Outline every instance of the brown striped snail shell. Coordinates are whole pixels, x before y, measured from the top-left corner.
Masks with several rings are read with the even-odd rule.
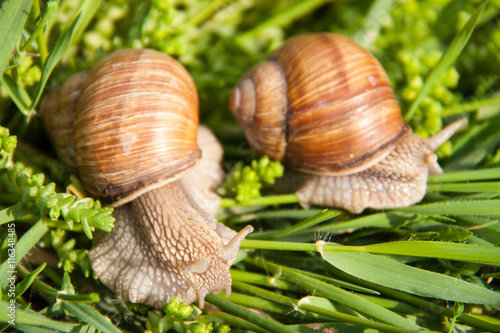
[[[354,212],[360,212],[366,208],[384,208],[410,205],[421,200],[425,193],[427,174],[441,172],[434,151],[460,127],[466,123],[466,119],[461,119],[432,138],[426,140],[411,133],[411,129],[403,120],[399,106],[385,71],[373,55],[351,39],[340,35],[328,33],[298,35],[289,39],[263,62],[253,68],[241,79],[233,90],[229,104],[250,145],[260,155],[266,155],[275,160],[283,161],[290,170],[278,184],[278,188],[284,191],[295,191],[302,203],[338,207]]]
[[[248,226],[238,233],[217,222],[214,217],[220,200],[214,192],[222,177],[220,164],[222,149],[209,129],[198,127],[198,99],[195,86],[189,73],[175,59],[156,51],[145,49],[127,49],[112,53],[99,61],[86,74],[79,74],[69,82],[51,92],[42,102],[40,114],[60,156],[74,148],[74,161],[79,175],[86,189],[95,196],[114,207],[115,227],[110,233],[98,232],[89,256],[95,274],[123,300],[159,306],[177,296],[188,304],[198,299],[202,307],[206,293],[224,291],[229,294],[232,287],[229,269],[238,251],[240,242],[253,228]],[[193,181],[184,177],[194,173],[204,181]],[[202,151],[208,152],[198,166]]]

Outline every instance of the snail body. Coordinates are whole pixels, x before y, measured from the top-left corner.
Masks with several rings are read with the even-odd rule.
[[[466,119],[461,119],[432,138],[426,140],[411,133],[411,129],[403,120],[399,106],[385,71],[373,55],[349,38],[331,33],[320,33],[296,36],[289,39],[264,61],[253,68],[238,82],[231,95],[230,106],[249,143],[257,153],[285,163],[288,171],[276,187],[283,191],[295,191],[302,203],[344,208],[357,214],[366,208],[385,208],[410,205],[421,200],[425,193],[427,174],[441,172],[434,150],[445,141],[460,127],[466,123]]]
[[[77,84],[71,80],[50,94],[42,101],[40,113],[57,150],[62,149],[57,155],[63,155],[68,151],[74,151],[74,164],[86,190],[115,209],[116,226],[111,232],[98,234],[89,255],[95,274],[122,299],[158,306],[176,296],[187,303],[199,300],[202,307],[205,295],[210,292],[230,291],[231,281],[229,270],[243,238],[254,229],[249,225],[238,233],[217,222],[214,217],[219,201],[214,191],[222,177],[222,170],[219,164],[222,154],[215,138],[208,129],[198,126],[198,101],[195,86],[188,72],[173,58],[153,50],[126,49],[112,53],[96,63],[87,74],[76,75]],[[208,171],[207,181],[194,182],[183,178],[194,172],[203,173]],[[72,128],[66,129],[63,136],[57,129],[62,121],[54,123],[54,119],[73,120]],[[72,98],[61,104],[63,91],[72,91]],[[200,162],[203,149],[208,153]],[[198,130],[202,135],[197,140]]]

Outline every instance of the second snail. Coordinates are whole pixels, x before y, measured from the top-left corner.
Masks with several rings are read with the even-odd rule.
[[[428,174],[442,173],[434,151],[468,121],[464,118],[457,120],[432,137],[427,139],[411,133],[411,129],[403,120],[399,106],[386,73],[375,57],[360,45],[347,37],[330,33],[318,33],[294,36],[269,55],[267,59],[253,68],[241,79],[233,90],[229,104],[251,147],[260,155],[267,155],[274,160],[283,161],[287,169],[285,176],[278,182],[277,189],[283,192],[295,192],[302,204],[343,208],[354,213],[359,213],[368,207],[378,209],[407,206],[419,202],[425,194]]]
[[[55,89],[42,100],[40,112],[59,156],[69,165],[76,168],[88,192],[114,207],[115,226],[111,232],[98,234],[89,255],[95,273],[121,300],[147,304],[158,307],[176,297],[188,304],[197,300],[203,308],[205,295],[212,292],[217,293],[225,289],[228,296],[232,290],[229,269],[237,254],[240,242],[254,229],[249,225],[237,233],[220,223],[214,218],[220,199],[214,192],[224,176],[221,167],[222,149],[209,129],[198,125],[198,99],[195,86],[188,72],[173,58],[153,50],[127,49],[112,53],[99,61],[87,72],[75,74],[61,87]]]

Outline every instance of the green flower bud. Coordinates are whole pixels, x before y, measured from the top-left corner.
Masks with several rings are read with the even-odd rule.
[[[12,151],[16,148],[17,144],[17,137],[15,136],[8,136],[7,138],[3,139],[1,145],[2,145],[2,149],[8,153],[12,153]]]

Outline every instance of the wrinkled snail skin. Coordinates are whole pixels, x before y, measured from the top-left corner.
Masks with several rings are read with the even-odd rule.
[[[93,269],[102,282],[115,292],[122,301],[140,302],[153,306],[159,306],[177,296],[188,304],[197,300],[203,308],[205,294],[225,290],[228,296],[231,290],[231,278],[229,269],[236,257],[241,241],[254,229],[249,225],[238,233],[218,222],[215,217],[220,201],[215,191],[224,177],[221,166],[222,148],[208,128],[198,125],[198,102],[195,85],[187,72],[175,59],[156,51],[132,49],[118,51],[103,58],[85,74],[78,74],[46,96],[42,102],[40,113],[59,157],[74,149],[71,167],[76,167],[86,189],[100,199],[114,207],[115,226],[111,232],[96,231],[93,246],[89,253]]]
[[[298,35],[290,38],[264,61],[253,68],[241,79],[233,90],[229,104],[251,147],[260,155],[268,155],[271,159],[284,162],[287,170],[283,178],[277,181],[276,189],[281,192],[295,192],[303,205],[313,204],[323,206],[338,207],[357,214],[367,208],[379,209],[412,205],[425,196],[427,174],[442,172],[433,152],[457,130],[468,122],[464,117],[456,121],[430,139],[424,139],[411,133],[411,129],[403,120],[399,106],[385,71],[375,57],[358,44],[344,36],[328,33]]]
[[[211,216],[215,216],[218,210],[221,199],[216,193],[217,188],[222,184],[224,177],[224,173],[221,167],[223,152],[221,145],[213,134],[207,127],[200,125],[198,128],[198,145],[202,151],[202,157],[196,166],[185,173],[180,179],[184,186],[184,188],[190,192],[190,197],[207,213]]]
[[[116,225],[110,233],[101,232],[89,254],[94,271],[104,284],[116,292],[121,299],[139,303],[143,303],[157,307],[176,296],[188,304],[197,300],[203,308],[205,294],[217,293],[225,289],[227,296],[231,292],[231,279],[229,268],[238,251],[239,245],[246,235],[253,230],[249,225],[237,234],[229,229],[223,231],[232,231],[235,235],[228,242],[227,233],[219,234],[216,227],[220,224],[208,215],[203,216],[200,209],[187,194],[179,180],[146,193],[127,205],[116,208],[114,215],[117,221]],[[199,223],[201,217],[211,223]]]
[[[290,192],[295,192],[301,203],[332,207],[340,207],[354,213],[360,213],[367,207],[377,209],[400,207],[405,207],[421,201],[425,194],[428,174],[436,174],[442,172],[433,151],[443,143],[460,127],[466,124],[466,119],[462,119],[450,125],[437,135],[429,139],[423,139],[419,136],[411,134],[392,151],[376,165],[355,174],[342,176],[322,176],[290,171],[277,181],[276,187],[279,191]]]
[[[238,233],[220,223],[214,217],[221,199],[214,192],[222,180],[223,173],[220,163],[222,156],[222,148],[208,128],[199,125],[198,134],[198,143],[203,153],[201,161],[178,180],[147,192],[128,204],[115,208],[114,216],[116,220],[115,226],[111,232],[98,232],[89,255],[94,271],[103,283],[115,292],[121,299],[160,307],[162,303],[176,296],[188,304],[198,300],[201,308],[207,293],[217,293],[225,289],[228,296],[231,290],[231,279],[229,269],[237,255],[240,242],[254,229],[249,225]],[[199,175],[196,182],[191,179],[192,174]]]

